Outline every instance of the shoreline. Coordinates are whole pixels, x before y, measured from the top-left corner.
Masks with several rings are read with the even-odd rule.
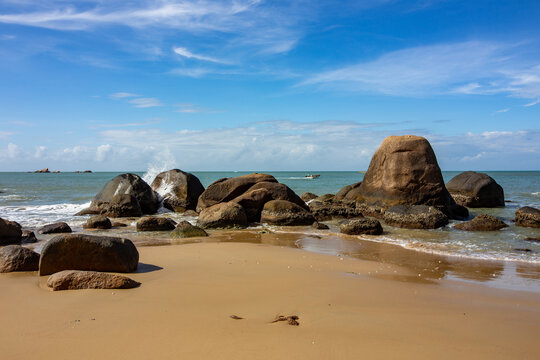
[[[432,358],[534,358],[540,356],[540,351],[535,345],[540,328],[540,296],[534,293],[497,289],[461,281],[428,279],[417,276],[415,269],[386,262],[320,254],[267,244],[217,242],[164,246],[139,246],[141,267],[137,273],[126,275],[142,283],[140,288],[128,290],[86,290],[51,292],[41,287],[46,277],[37,278],[35,273],[3,274],[0,278],[2,304],[11,310],[5,314],[0,343],[1,354],[11,359],[25,358],[37,354],[44,359],[75,357],[80,359],[103,358],[169,358],[274,359],[286,357],[312,359],[369,357]],[[298,315],[300,326],[271,322],[277,315]],[[240,316],[243,320],[230,319],[231,315]]]

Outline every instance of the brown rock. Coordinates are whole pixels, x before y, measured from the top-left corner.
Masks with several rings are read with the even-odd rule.
[[[195,210],[197,205],[198,198],[205,190],[199,179],[195,175],[176,169],[175,169],[159,173],[151,184],[151,188],[159,194],[160,194],[163,199],[163,206],[168,209],[177,212],[183,212],[187,210]]]
[[[490,215],[481,214],[474,217],[473,220],[458,224],[453,227],[460,230],[469,231],[494,231],[499,230],[503,228],[508,227],[504,222]]]
[[[383,233],[382,227],[379,221],[374,219],[362,218],[360,219],[347,220],[340,224],[340,231],[345,234],[352,235],[359,235],[363,234],[372,235],[379,235]]]
[[[313,193],[309,192],[308,192],[301,194],[301,199],[307,202],[316,198],[317,198],[317,195]]]
[[[49,169],[47,168],[42,168],[44,169],[34,171],[34,173],[50,173]]]
[[[356,206],[355,202],[333,201],[324,201],[313,200],[309,205],[309,209],[318,221],[330,220],[335,218],[340,219],[347,219],[354,218],[363,217],[363,213]]]
[[[172,220],[168,218],[149,216],[140,219],[136,224],[136,229],[141,232],[146,231],[169,231],[175,229],[176,223]]]
[[[199,215],[196,211],[192,210],[188,210],[184,212],[183,215],[184,216],[197,217]]]
[[[335,196],[334,194],[326,194],[319,196],[313,201],[328,202],[332,202],[334,200]]]
[[[63,222],[59,222],[57,223],[49,224],[42,227],[38,230],[38,233],[43,234],[67,233],[72,233],[72,230],[67,223]]]
[[[39,266],[39,261],[40,255],[37,253],[27,248],[17,245],[11,245],[0,248],[0,273],[24,271],[37,271]]]
[[[449,221],[447,216],[435,207],[423,205],[397,205],[399,206],[394,206],[387,209],[384,214],[384,220],[387,225],[398,227],[416,229],[435,229],[447,225]]]
[[[483,207],[496,207],[505,206],[504,193],[503,188],[491,177],[484,173],[479,173],[472,171],[466,171],[452,178],[446,185],[448,190],[456,202],[461,205],[474,208]]]
[[[317,221],[315,221],[312,225],[312,227],[318,230],[325,230],[329,229],[328,225],[321,223]]]
[[[301,225],[311,225],[315,220],[314,216],[310,212],[296,204],[285,200],[273,200],[266,203],[261,214],[261,223],[266,223],[274,225],[290,226]]]
[[[132,272],[136,270],[138,265],[139,255],[137,249],[129,239],[79,234],[68,234],[66,235],[59,235],[48,241],[43,248],[41,254],[39,270],[39,275],[47,275],[64,270],[84,270],[117,272]]]
[[[11,221],[6,220],[0,217],[0,245],[6,245],[11,244],[20,243],[22,234],[21,226],[17,222]]]
[[[38,241],[33,231],[27,230],[22,230],[21,242],[24,243],[28,244],[31,243],[35,243]]]
[[[519,209],[515,212],[516,220],[516,225],[519,226],[525,227],[540,228],[540,210],[532,207],[523,207]]]
[[[358,194],[358,190],[357,190],[360,186],[362,182],[359,182],[354,184],[348,185],[340,189],[340,191],[336,194],[335,199],[336,200],[340,201],[345,200],[349,200],[356,201],[356,198]]]
[[[262,182],[278,182],[272,175],[255,173],[232,178],[225,178],[218,180],[210,185],[208,187],[201,195],[198,200],[197,207],[197,211],[200,212],[204,209],[219,203],[227,202],[239,196],[245,192],[251,187],[257,183]]]
[[[232,202],[227,202],[223,203],[220,203],[204,209],[200,212],[197,225],[203,228],[241,228],[246,227],[248,223],[246,213],[242,206]]]
[[[48,278],[47,285],[55,291],[64,290],[91,289],[128,289],[140,286],[140,283],[127,277],[115,274],[91,271],[67,270],[55,273]]]
[[[528,237],[524,239],[525,241],[536,242],[540,242],[540,237],[535,238],[529,237]]]
[[[90,229],[112,229],[112,225],[111,220],[104,216],[98,215],[92,217],[88,219],[86,225],[83,227]]]
[[[201,237],[205,237],[209,235],[202,228],[193,225],[187,221],[181,221],[176,227],[170,234],[170,237],[175,238],[180,238]]]
[[[135,196],[128,194],[116,194],[109,202],[103,203],[99,203],[100,214],[104,216],[108,216],[113,218],[122,217],[140,217],[143,213],[140,206],[139,202]]]

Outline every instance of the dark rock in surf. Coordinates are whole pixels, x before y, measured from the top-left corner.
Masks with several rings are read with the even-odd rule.
[[[201,228],[193,225],[187,221],[181,221],[171,233],[170,232],[170,237],[175,238],[180,238],[201,237],[205,237],[209,234]]]
[[[515,215],[516,219],[516,225],[518,226],[525,227],[540,228],[540,210],[532,207],[522,207],[516,211]]]
[[[361,234],[370,235],[380,235],[383,233],[383,229],[379,221],[374,219],[362,218],[360,219],[346,220],[340,224],[340,231],[345,234],[352,235],[363,235]]]
[[[205,190],[199,179],[195,175],[176,169],[175,169],[159,173],[151,184],[151,188],[159,194],[160,194],[163,200],[163,206],[168,209],[177,212],[184,212],[187,210],[195,210],[197,205],[198,198]]]
[[[448,217],[444,213],[432,206],[420,205],[399,205],[388,208],[385,212],[383,217],[386,224],[398,227],[416,229],[435,229],[447,225],[449,221]]]
[[[466,231],[496,231],[509,226],[499,219],[490,215],[481,214],[476,216],[470,221],[469,221],[455,225],[453,228]]]
[[[495,180],[485,173],[479,173],[472,171],[466,171],[452,178],[446,185],[448,190],[456,202],[463,206],[476,208],[481,207],[501,207],[505,206],[504,193],[503,189]]]
[[[136,230],[140,232],[149,231],[169,231],[175,229],[176,223],[172,220],[168,218],[159,217],[151,216],[141,218],[136,224]]]
[[[21,225],[14,221],[11,221],[0,218],[0,246],[5,245],[20,243],[22,234]]]
[[[96,215],[98,216],[94,216],[87,220],[87,222],[84,227],[88,229],[110,229],[112,228],[112,224],[109,218],[105,217],[106,216]]]
[[[43,234],[49,234],[66,233],[70,233],[73,231],[72,230],[68,224],[64,222],[59,222],[57,223],[49,224],[42,227],[38,230],[38,233]]]
[[[27,271],[37,271],[39,266],[39,261],[40,255],[37,253],[27,248],[17,245],[11,245],[0,248],[0,273]]]

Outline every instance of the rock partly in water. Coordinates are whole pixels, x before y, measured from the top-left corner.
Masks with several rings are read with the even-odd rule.
[[[138,265],[139,255],[135,246],[129,239],[81,234],[68,234],[66,235],[59,235],[48,241],[42,249],[39,268],[39,275],[49,275],[64,270],[81,270],[114,272],[132,272],[136,270]]]
[[[92,217],[87,220],[87,222],[84,227],[88,229],[110,229],[112,228],[112,224],[109,218],[106,217],[101,215],[97,215]]]
[[[52,274],[49,278],[46,285],[55,291],[64,290],[93,289],[130,289],[140,286],[140,283],[134,280],[124,276],[115,274],[92,271],[66,270]]]
[[[398,227],[416,229],[434,229],[442,227],[448,224],[449,220],[447,216],[442,212],[434,207],[423,205],[397,205],[399,206],[394,206],[387,209],[384,214],[384,220],[386,224]]]
[[[176,225],[174,221],[168,218],[158,217],[152,216],[148,216],[140,219],[136,224],[136,229],[141,232],[148,231],[169,231],[174,229]]]
[[[34,232],[29,230],[24,230],[22,231],[21,242],[24,243],[28,244],[32,243],[36,243],[38,241],[36,237]]]
[[[455,225],[454,228],[461,230],[468,231],[496,231],[509,226],[499,219],[490,215],[484,214],[479,215],[475,216],[472,220]]]
[[[93,199],[89,208],[78,213],[78,215],[95,214],[100,214],[112,217],[131,216],[139,216],[137,215],[125,215],[117,205],[121,204],[133,202],[129,197],[115,197],[119,195],[127,195],[133,197],[137,200],[140,210],[144,214],[153,214],[158,210],[160,203],[158,196],[147,183],[136,174],[126,173],[117,176],[109,181]],[[133,205],[126,208],[132,211]],[[117,212],[121,216],[115,216]]]
[[[495,180],[485,173],[480,173],[472,171],[467,171],[457,175],[446,184],[446,187],[456,202],[463,206],[476,208],[481,207],[500,207],[505,206],[504,193],[503,189]]]
[[[126,194],[116,194],[109,202],[100,204],[100,214],[104,216],[108,216],[113,218],[124,217],[139,217],[143,215],[140,205],[136,197],[132,195]]]
[[[526,241],[533,242],[540,242],[540,237],[535,238],[529,237],[523,239]]]
[[[261,214],[261,223],[267,223],[273,225],[291,226],[310,225],[315,222],[314,216],[304,208],[292,202],[284,200],[272,200],[265,204]]]
[[[205,190],[199,179],[195,175],[176,169],[174,169],[158,174],[151,184],[151,188],[159,194],[163,200],[163,206],[168,209],[177,212],[183,212],[187,210],[195,210],[197,205],[198,198]]]
[[[309,209],[317,220],[318,221],[323,221],[333,219],[335,218],[340,219],[349,219],[354,218],[363,217],[363,213],[359,210],[354,202],[350,202],[329,200],[325,201],[313,200],[309,205]]]
[[[367,173],[358,188],[358,195],[355,200],[371,206],[379,206],[385,208],[398,205],[425,205],[437,207],[446,214],[453,217],[452,208],[455,203],[446,188],[443,179],[435,154],[430,144],[425,138],[411,135],[391,136],[385,139],[371,160]]]
[[[34,173],[50,173],[49,169],[47,168],[42,168],[44,169],[34,171]]]
[[[181,238],[200,237],[204,237],[208,236],[207,232],[201,228],[193,225],[187,221],[181,221],[176,227],[169,235],[173,238]]]
[[[72,230],[68,224],[64,222],[59,222],[57,223],[49,224],[42,227],[38,230],[38,233],[43,234],[47,234],[66,233],[70,233],[73,231]]]
[[[374,219],[364,218],[359,219],[347,220],[340,224],[340,231],[345,234],[352,235],[360,235],[364,234],[369,235],[380,235],[383,233],[383,229],[379,221]]]
[[[317,195],[313,193],[309,192],[306,192],[301,195],[301,199],[307,202],[316,198],[317,198]]]
[[[21,241],[22,232],[20,224],[14,221],[11,221],[0,218],[0,246],[5,245],[20,243]]]
[[[39,267],[39,261],[40,255],[37,253],[27,248],[17,245],[11,245],[0,248],[0,273],[27,271],[37,271]]]
[[[540,210],[532,207],[522,207],[516,211],[515,215],[516,219],[516,225],[519,226],[525,227],[540,228]]]
[[[354,184],[348,185],[340,189],[338,193],[336,194],[335,199],[336,200],[340,201],[345,200],[356,201],[356,198],[358,194],[358,190],[362,182],[359,182]]]
[[[312,227],[318,230],[327,230],[330,228],[326,224],[316,221],[312,224]]]
[[[248,222],[245,210],[242,206],[232,202],[227,202],[221,203],[206,208],[200,212],[197,225],[203,228],[243,228],[247,226]]]
[[[197,212],[201,212],[204,209],[217,204],[228,202],[241,195],[258,182],[272,182],[277,183],[277,180],[272,176],[268,174],[263,174],[255,173],[253,174],[245,175],[237,177],[220,179],[208,186],[208,187],[199,197],[197,205]]]

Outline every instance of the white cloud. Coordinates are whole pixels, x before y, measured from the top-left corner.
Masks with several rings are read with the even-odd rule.
[[[510,110],[510,108],[506,108],[504,109],[498,110],[494,112],[494,114],[503,113],[509,112]]]
[[[12,40],[16,38],[16,36],[15,35],[3,34],[4,35],[0,35],[0,40]]]
[[[540,103],[540,98],[536,100],[527,104],[523,105],[525,107],[530,107],[536,105]]]
[[[95,158],[97,162],[102,162],[105,160],[112,150],[112,146],[109,144],[105,144],[107,145],[101,145],[97,147],[96,152],[96,156]]]
[[[37,146],[35,150],[34,156],[36,159],[40,159],[45,157],[47,149],[45,146]]]
[[[174,53],[182,57],[204,61],[208,61],[210,62],[226,64],[228,62],[214,58],[198,54],[195,54],[188,50],[187,48],[183,47],[174,47],[173,49]]]
[[[108,96],[113,99],[119,99],[135,97],[139,97],[140,95],[132,93],[126,92],[119,92],[111,94]]]
[[[1,131],[0,132],[0,139],[6,139],[12,135],[13,135],[13,132]]]
[[[196,105],[192,104],[176,104],[175,107],[178,107],[177,108],[176,112],[185,113],[215,113],[222,112],[213,109],[207,108],[197,107]]]
[[[156,98],[134,98],[136,99],[129,100],[129,103],[133,104],[135,108],[145,108],[162,106],[161,102]]]

